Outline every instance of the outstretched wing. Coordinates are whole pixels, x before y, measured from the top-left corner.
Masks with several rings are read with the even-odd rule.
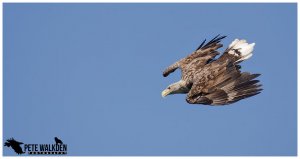
[[[188,94],[186,99],[188,103],[193,104],[219,105],[224,105],[233,103],[245,98],[247,98],[259,94],[262,89],[260,84],[258,84],[259,80],[253,80],[260,75],[258,74],[251,74],[247,72],[240,73],[239,66],[231,63],[224,67],[216,66],[220,69],[218,69],[211,74],[204,75],[202,79],[194,83],[189,93]],[[211,68],[214,69],[216,68]]]
[[[169,74],[173,72],[178,68],[180,68],[182,71],[182,76],[186,76],[186,74],[192,74],[195,70],[196,69],[203,67],[205,65],[216,56],[220,53],[216,51],[217,49],[223,46],[223,45],[219,43],[222,39],[226,37],[227,36],[222,36],[218,35],[215,37],[207,43],[205,45],[206,39],[202,42],[198,48],[191,54],[184,58],[178,61],[172,65],[167,68],[163,73],[164,78],[165,77],[169,75]]]

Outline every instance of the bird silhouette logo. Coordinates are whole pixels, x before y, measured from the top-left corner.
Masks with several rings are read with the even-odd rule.
[[[54,139],[55,139],[56,144],[63,144],[62,140],[58,139],[60,138],[55,137]]]
[[[20,145],[24,143],[17,141],[13,138],[10,139],[7,139],[4,145],[4,146],[11,147],[16,153],[20,155],[21,154],[25,153],[25,151],[24,153]]]

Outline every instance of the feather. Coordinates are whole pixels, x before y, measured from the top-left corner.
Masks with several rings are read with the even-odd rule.
[[[205,39],[196,50],[196,51],[202,48],[203,44],[204,45],[206,41],[206,39]]]

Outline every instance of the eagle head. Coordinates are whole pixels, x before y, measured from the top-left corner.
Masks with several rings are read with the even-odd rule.
[[[188,93],[189,89],[186,86],[184,81],[181,80],[177,82],[170,85],[163,91],[162,92],[162,97],[166,97],[167,95],[174,94],[181,94]]]

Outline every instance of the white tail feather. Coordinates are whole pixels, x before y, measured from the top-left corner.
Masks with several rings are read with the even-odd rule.
[[[233,54],[235,56],[239,56],[239,60],[236,60],[238,61],[236,62],[241,61],[248,59],[252,56],[253,48],[254,50],[255,43],[249,44],[248,44],[246,40],[242,40],[236,39],[229,45],[229,49],[228,53],[231,54]]]

